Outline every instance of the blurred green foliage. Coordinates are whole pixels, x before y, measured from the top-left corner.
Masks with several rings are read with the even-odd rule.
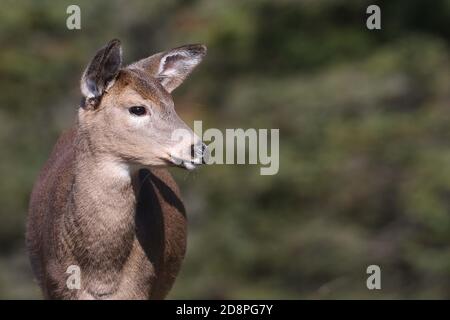
[[[82,10],[82,30],[72,32],[66,28],[66,8],[75,1],[23,1],[1,0],[0,18],[0,298],[39,298],[40,294],[32,278],[24,247],[24,227],[29,195],[34,180],[60,132],[72,124],[79,99],[78,80],[85,65],[97,49],[114,37],[123,41],[125,60],[131,62],[155,52],[188,43],[205,43],[209,50],[207,59],[174,95],[178,111],[187,124],[202,118],[205,128],[280,128],[280,172],[273,176],[260,176],[258,166],[209,166],[189,174],[180,170],[173,170],[180,185],[188,211],[190,236],[187,257],[170,298],[450,298],[450,69],[449,65],[450,1],[287,0],[277,1],[200,0],[180,1],[76,1]],[[382,7],[382,31],[369,31],[365,26],[367,5],[376,3]],[[366,289],[366,266],[376,264],[382,268],[382,290],[374,292]]]

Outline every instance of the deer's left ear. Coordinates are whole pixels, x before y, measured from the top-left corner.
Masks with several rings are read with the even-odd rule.
[[[206,46],[198,44],[187,45],[170,50],[166,52],[159,53],[139,61],[129,66],[131,68],[138,68],[143,70],[159,80],[163,87],[169,92],[171,92],[181,84],[197,65],[201,62],[207,51]]]
[[[115,39],[112,40],[105,46],[98,51],[87,67],[82,76],[81,81],[81,91],[86,101],[85,105],[95,107],[99,104],[102,96],[110,85],[112,84],[119,72],[122,62],[122,52],[120,40]]]

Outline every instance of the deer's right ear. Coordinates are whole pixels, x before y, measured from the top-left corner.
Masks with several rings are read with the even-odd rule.
[[[99,50],[87,67],[82,76],[81,81],[81,91],[85,99],[84,107],[89,108],[93,108],[97,107],[101,100],[102,96],[105,92],[113,83],[120,70],[122,63],[122,52],[120,40],[115,39],[110,41],[107,45]]]

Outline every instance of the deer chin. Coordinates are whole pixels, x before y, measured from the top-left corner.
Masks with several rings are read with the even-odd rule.
[[[185,168],[190,171],[196,169],[197,166],[191,162],[185,161],[183,163],[184,168]]]

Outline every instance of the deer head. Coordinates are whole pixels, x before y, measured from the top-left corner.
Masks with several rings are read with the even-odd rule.
[[[80,131],[88,138],[91,147],[96,153],[103,154],[125,163],[143,166],[157,166],[178,165],[190,170],[202,163],[206,147],[199,137],[180,119],[175,110],[171,92],[181,84],[184,80],[202,60],[206,53],[206,47],[202,45],[187,45],[156,54],[122,68],[122,48],[119,40],[113,40],[98,51],[85,70],[81,79],[81,91],[84,97],[78,119]]]

